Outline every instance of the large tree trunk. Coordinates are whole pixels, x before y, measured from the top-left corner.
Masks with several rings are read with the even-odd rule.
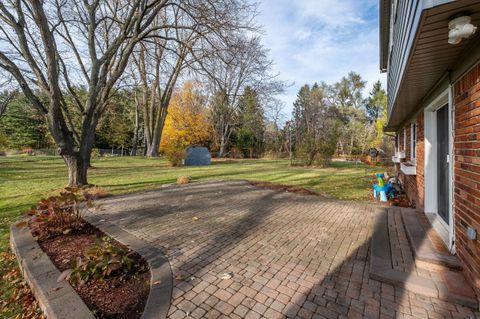
[[[153,142],[147,145],[147,149],[146,156],[149,157],[158,157],[159,155],[159,141],[151,141]]]
[[[137,100],[137,97],[135,96],[136,105],[135,106],[135,120],[134,135],[132,143],[131,156],[133,156],[137,155],[137,151],[139,140],[140,121],[139,108],[139,104]]]
[[[85,162],[84,157],[78,152],[74,153],[76,154],[70,155],[63,155],[63,158],[67,166],[68,170],[68,181],[69,179],[68,186],[73,187],[83,186],[88,184],[87,177],[88,163]]]
[[[147,146],[147,157],[158,157],[159,155],[160,144],[163,130],[167,114],[168,104],[164,105],[162,104],[157,112],[157,117],[154,124],[154,128],[153,135],[150,140]]]
[[[223,135],[222,135],[220,143],[220,149],[219,147],[218,157],[221,158],[224,156],[225,150],[225,139]]]

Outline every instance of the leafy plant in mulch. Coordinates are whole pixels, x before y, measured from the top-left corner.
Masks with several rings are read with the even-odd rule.
[[[132,270],[134,263],[134,252],[130,251],[126,248],[115,244],[112,239],[106,236],[90,247],[83,253],[83,257],[79,257],[74,261],[71,269],[65,271],[63,275],[73,281],[82,285],[92,278],[102,280],[114,275],[117,276],[125,276]]]
[[[85,226],[85,222],[82,218],[81,213],[81,203],[91,208],[93,205],[93,201],[104,194],[97,191],[91,192],[81,188],[65,188],[59,195],[41,199],[39,203],[31,208],[25,215],[31,218],[28,223],[34,236],[40,241],[61,235],[65,235],[71,233],[79,233]],[[17,226],[27,225],[27,221],[22,221]]]

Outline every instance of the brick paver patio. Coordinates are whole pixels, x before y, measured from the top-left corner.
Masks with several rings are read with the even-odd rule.
[[[374,225],[374,206],[367,203],[330,200],[315,196],[309,196],[255,188],[245,181],[213,181],[204,183],[195,183],[184,186],[166,187],[160,190],[115,197],[102,201],[99,211],[105,219],[160,248],[169,259],[174,277],[174,286],[169,313],[169,318],[403,318],[475,318],[480,316],[469,309],[455,304],[414,294],[393,286],[369,279],[368,268],[370,240]]]

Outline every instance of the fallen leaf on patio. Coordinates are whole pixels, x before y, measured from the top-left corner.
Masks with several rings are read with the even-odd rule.
[[[154,285],[158,285],[162,282],[160,281],[156,281],[152,284]]]
[[[229,272],[225,273],[224,273],[219,276],[221,278],[219,279],[227,280],[232,278],[233,277],[233,273]]]
[[[175,277],[176,280],[181,281],[185,280],[185,277],[183,275],[179,274],[178,273]]]
[[[57,281],[58,283],[64,280],[69,277],[69,276],[71,273],[71,269],[66,269],[68,270],[63,271],[57,279]]]

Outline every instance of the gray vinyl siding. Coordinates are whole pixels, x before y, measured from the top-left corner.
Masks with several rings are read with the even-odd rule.
[[[416,39],[417,32],[422,16],[426,9],[454,1],[455,0],[398,0],[398,3],[396,12],[391,11],[391,17],[393,25],[391,38],[393,45],[389,54],[387,83],[388,87],[388,114],[390,118],[393,104],[396,99],[400,84],[407,65],[409,62],[410,54]]]
[[[400,0],[398,3],[397,11],[392,13],[393,32],[392,37],[393,46],[391,48],[389,61],[388,72],[389,114],[389,116],[399,87],[401,77],[405,69],[413,44],[423,9],[423,7],[420,0]]]

